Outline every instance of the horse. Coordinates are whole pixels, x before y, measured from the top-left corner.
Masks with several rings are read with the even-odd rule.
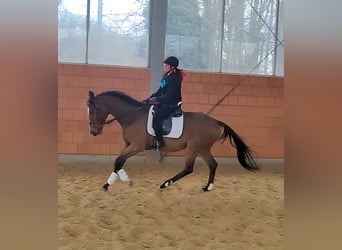
[[[142,101],[139,101],[121,91],[106,91],[95,95],[93,91],[89,90],[87,105],[89,117],[89,133],[94,136],[101,135],[104,126],[116,120],[121,125],[125,146],[114,162],[114,169],[107,181],[102,187],[103,191],[108,191],[108,187],[114,184],[117,178],[131,185],[131,182],[123,167],[127,159],[145,150],[149,150],[154,140],[154,136],[149,134],[146,129],[149,111],[152,104],[148,104]],[[163,182],[160,186],[160,191],[187,175],[192,173],[196,157],[200,155],[209,167],[209,176],[207,184],[201,189],[204,191],[211,191],[214,186],[214,181],[216,170],[218,165],[211,152],[211,148],[215,142],[220,141],[223,143],[228,138],[230,143],[236,150],[237,158],[241,166],[249,171],[254,172],[260,170],[253,158],[251,150],[236,132],[224,122],[215,119],[206,114],[199,112],[183,112],[184,122],[183,130],[181,135],[178,139],[164,137],[165,145],[159,150],[165,152],[174,152],[185,149],[185,164],[184,169],[174,176]],[[113,116],[113,119],[107,120],[109,114]]]

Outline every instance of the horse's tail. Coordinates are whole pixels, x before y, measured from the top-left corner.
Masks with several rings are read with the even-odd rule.
[[[223,139],[223,143],[228,137],[230,142],[230,143],[237,151],[237,157],[240,164],[246,169],[250,171],[259,170],[259,168],[253,159],[251,150],[244,142],[236,132],[226,124],[224,122],[216,120],[217,123],[221,128],[222,126],[224,130],[219,139]]]

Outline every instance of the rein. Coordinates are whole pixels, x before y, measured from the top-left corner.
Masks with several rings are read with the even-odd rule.
[[[100,128],[106,126],[104,125],[108,125],[118,119],[114,118],[113,119],[107,120],[103,122],[95,122],[93,123],[89,122],[89,125],[94,125],[92,126],[96,125]]]
[[[137,108],[134,108],[120,115],[119,117],[108,120],[106,120],[102,122],[89,123],[89,125],[98,125],[99,127],[100,128],[106,126],[104,125],[108,125],[115,121],[120,119],[126,115],[133,112],[137,111],[145,107],[145,105]]]
[[[114,118],[113,119],[107,120],[103,122],[103,126],[106,125],[108,125],[118,119]]]

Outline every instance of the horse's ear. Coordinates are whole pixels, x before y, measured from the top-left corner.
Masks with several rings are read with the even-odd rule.
[[[92,101],[90,102],[94,101],[95,97],[94,92],[90,90],[89,91],[89,95],[88,93],[89,99],[89,101]]]
[[[88,106],[89,108],[89,106],[94,104],[95,99],[95,95],[94,94],[90,89],[88,95],[89,97],[86,103]]]

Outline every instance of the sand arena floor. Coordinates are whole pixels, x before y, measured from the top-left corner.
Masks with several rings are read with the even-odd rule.
[[[193,174],[185,177],[163,191],[158,190],[162,182],[178,173],[183,167],[183,158],[175,157],[167,157],[161,162],[146,160],[142,155],[128,159],[124,167],[134,185],[130,186],[120,181],[109,187],[108,193],[99,189],[106,182],[111,173],[115,156],[58,155],[58,244],[60,250],[73,249],[103,250],[152,249],[223,249],[276,249],[284,249],[284,166],[282,160],[255,160],[263,168],[257,173],[251,173],[242,168],[235,159],[217,158],[218,164],[214,189],[209,192],[202,192],[201,188],[207,183],[209,169],[199,157],[196,161]]]

